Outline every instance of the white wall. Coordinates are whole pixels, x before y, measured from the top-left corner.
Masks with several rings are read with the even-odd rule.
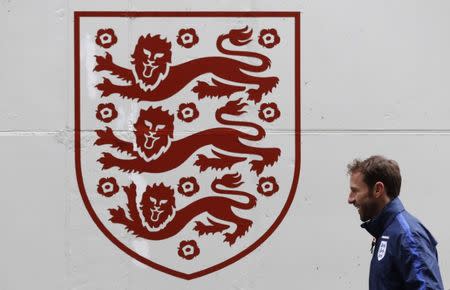
[[[401,195],[405,206],[428,226],[439,242],[440,264],[445,286],[450,288],[450,234],[446,215],[450,199],[447,185],[450,154],[450,1],[378,1],[358,0],[336,1],[214,1],[170,1],[160,4],[149,1],[31,1],[1,0],[0,5],[0,86],[2,90],[0,110],[0,174],[2,182],[0,224],[3,231],[0,240],[0,289],[153,289],[273,289],[282,285],[286,289],[367,289],[370,236],[359,228],[359,219],[353,207],[347,205],[348,178],[345,174],[345,165],[355,157],[366,157],[375,153],[394,158],[400,163],[404,181]],[[73,133],[73,15],[74,10],[263,10],[301,11],[302,59],[302,156],[300,184],[297,195],[285,220],[274,234],[258,249],[240,261],[218,272],[190,281],[180,280],[136,263],[102,235],[87,213],[79,194],[74,167]]]

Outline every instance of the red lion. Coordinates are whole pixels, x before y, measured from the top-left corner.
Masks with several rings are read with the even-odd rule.
[[[150,107],[146,110],[142,110],[134,126],[134,132],[135,138],[134,142],[128,142],[118,138],[108,126],[105,130],[96,130],[98,137],[94,145],[109,145],[118,151],[131,155],[132,159],[122,159],[105,152],[98,161],[103,165],[103,169],[117,167],[124,172],[142,172],[157,173],[166,172],[178,167],[200,148],[211,145],[224,151],[236,153],[242,155],[259,155],[262,159],[250,161],[252,171],[255,171],[258,175],[263,172],[264,167],[275,164],[281,152],[279,148],[258,148],[244,144],[240,140],[255,141],[263,140],[265,133],[264,129],[257,124],[249,122],[225,120],[222,115],[226,114],[238,116],[246,112],[242,110],[247,104],[239,100],[231,101],[216,111],[216,119],[222,124],[230,126],[242,126],[254,129],[258,132],[254,135],[233,128],[223,127],[207,129],[178,140],[172,141],[174,128],[173,124],[174,118],[168,111],[163,111],[160,106],[156,108]],[[198,155],[198,159],[195,163],[202,171],[208,168],[219,169],[230,168],[233,164],[246,160],[244,157],[228,156],[213,151],[218,158],[208,158],[201,154]]]
[[[206,213],[216,219],[235,224],[236,228],[234,232],[224,234],[225,238],[224,242],[228,242],[230,246],[235,243],[236,239],[243,236],[248,231],[253,221],[237,216],[232,209],[250,210],[256,206],[256,199],[254,195],[243,191],[233,190],[243,184],[241,181],[241,176],[237,174],[226,174],[221,179],[216,178],[211,185],[212,190],[217,193],[235,196],[242,196],[248,199],[246,202],[234,200],[234,199],[222,196],[208,196],[195,201],[180,210],[175,210],[175,203],[174,190],[162,184],[158,185],[148,186],[142,196],[139,209],[136,200],[136,185],[132,182],[130,186],[124,186],[123,188],[127,196],[127,201],[128,217],[123,208],[109,209],[111,216],[110,221],[114,223],[125,225],[126,229],[138,237],[153,240],[161,240],[169,238],[177,234],[191,221],[200,215]],[[228,225],[213,221],[208,217],[208,226],[197,220],[194,229],[199,235],[222,232],[230,227]],[[144,218],[145,224],[142,221],[139,211],[140,210]]]
[[[194,79],[202,75],[210,73],[224,80],[237,83],[258,86],[247,91],[248,99],[258,103],[264,95],[272,91],[280,80],[276,77],[259,77],[248,74],[260,73],[266,71],[270,66],[271,62],[269,58],[259,53],[247,51],[237,51],[229,50],[223,47],[223,43],[226,39],[235,46],[243,46],[251,41],[252,30],[246,27],[242,29],[233,29],[227,34],[220,35],[217,40],[216,46],[221,53],[228,55],[255,58],[262,62],[258,65],[254,65],[228,57],[214,56],[198,58],[176,65],[171,65],[172,60],[171,43],[157,35],[153,36],[149,34],[140,37],[131,56],[132,69],[127,69],[113,63],[112,56],[108,53],[104,56],[96,56],[97,64],[93,71],[107,71],[123,80],[127,81],[129,85],[121,85],[113,84],[107,77],[96,86],[102,93],[103,97],[116,93],[122,97],[142,101],[160,101],[172,97]],[[214,87],[200,80],[197,86],[192,89],[201,98],[207,96],[229,96],[235,92],[242,91],[246,87],[225,84],[213,79]]]

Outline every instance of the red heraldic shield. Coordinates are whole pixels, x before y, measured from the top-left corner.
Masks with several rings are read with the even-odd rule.
[[[197,278],[232,264],[250,253],[272,235],[285,216],[293,199],[298,182],[300,167],[300,13],[294,12],[75,12],[75,110],[76,169],[80,191],[87,210],[101,231],[119,248],[135,259],[153,268],[184,279]]]

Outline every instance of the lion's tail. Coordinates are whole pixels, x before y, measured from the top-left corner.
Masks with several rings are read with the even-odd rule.
[[[245,203],[238,201],[234,201],[231,206],[241,209],[253,209],[256,205],[256,197],[249,193],[242,191],[227,189],[222,189],[218,187],[220,186],[230,188],[236,188],[245,183],[241,179],[241,175],[237,173],[232,174],[227,174],[220,178],[215,178],[211,185],[212,190],[217,193],[222,194],[241,196],[248,198],[248,201]]]
[[[237,51],[229,50],[223,47],[223,42],[228,39],[232,45],[238,46],[242,46],[247,44],[251,41],[252,31],[248,29],[248,25],[244,28],[240,29],[233,29],[228,32],[230,33],[220,35],[217,39],[216,45],[219,51],[225,54],[230,55],[249,57],[260,59],[261,63],[259,66],[249,64],[242,62],[242,69],[251,72],[261,72],[265,71],[269,68],[271,64],[271,60],[267,57],[261,54],[255,52],[245,51]]]
[[[249,133],[241,132],[239,137],[252,141],[258,141],[264,138],[266,134],[264,128],[259,125],[255,123],[243,121],[231,120],[227,120],[223,118],[224,113],[225,114],[236,116],[242,115],[247,112],[242,109],[248,104],[246,103],[241,103],[242,98],[236,100],[227,102],[226,105],[220,108],[216,112],[216,117],[217,121],[224,125],[249,127],[255,129],[257,132],[256,136]]]

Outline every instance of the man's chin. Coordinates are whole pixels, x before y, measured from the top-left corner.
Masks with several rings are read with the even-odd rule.
[[[359,211],[360,219],[362,222],[366,222],[370,220],[370,218],[360,212]]]
[[[366,222],[370,220],[369,218],[364,217],[360,217],[360,219],[362,222]]]

